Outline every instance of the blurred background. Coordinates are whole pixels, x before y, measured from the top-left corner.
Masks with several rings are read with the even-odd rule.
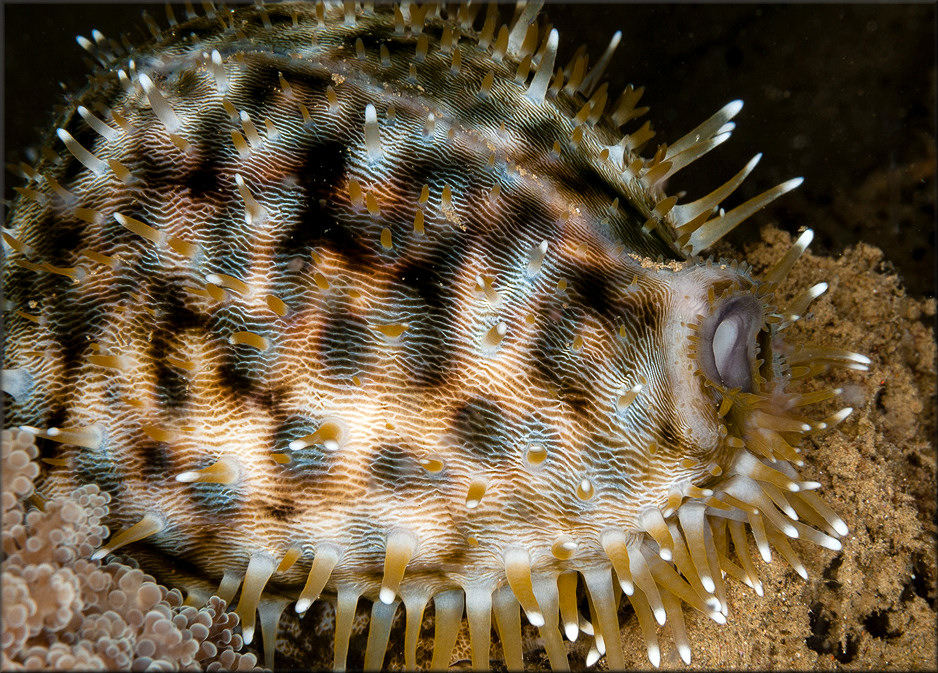
[[[739,245],[758,239],[760,225],[771,222],[791,232],[808,225],[818,234],[811,249],[833,255],[861,240],[880,247],[913,296],[935,296],[935,192],[936,36],[934,4],[874,5],[657,5],[548,3],[545,12],[561,36],[559,63],[565,63],[581,43],[587,43],[594,63],[616,30],[622,30],[622,40],[607,74],[614,99],[628,82],[647,87],[641,103],[652,107],[647,117],[658,132],[644,151],[648,155],[658,142],[673,142],[729,101],[740,97],[745,103],[732,139],[674,178],[669,193],[686,190],[691,198],[707,193],[739,170],[754,153],[763,152],[762,161],[727,206],[740,202],[794,176],[804,176],[806,183],[742,225],[730,240]],[[4,5],[4,160],[21,160],[26,147],[37,144],[52,125],[51,107],[62,100],[61,81],[71,90],[82,85],[87,68],[75,37],[96,28],[114,39],[125,33],[136,43],[150,37],[140,16],[145,8],[163,28],[167,26],[163,4],[9,4]],[[5,199],[20,180],[5,172]],[[507,21],[514,6],[502,5],[502,15]]]

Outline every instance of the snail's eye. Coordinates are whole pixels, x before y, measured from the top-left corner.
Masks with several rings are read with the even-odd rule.
[[[704,320],[700,330],[701,342],[698,351],[701,368],[707,377],[729,389],[739,388],[745,392],[751,392],[753,388],[753,368],[757,350],[756,340],[762,324],[763,313],[760,301],[753,296],[737,296],[728,299],[717,306],[712,314]]]

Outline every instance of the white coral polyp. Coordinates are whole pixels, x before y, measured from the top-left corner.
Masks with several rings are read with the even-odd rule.
[[[28,566],[22,569],[22,577],[29,586],[32,599],[36,605],[36,613],[29,622],[31,636],[37,635],[45,628],[55,631],[61,630],[72,620],[72,607],[80,610],[82,605],[80,598],[78,579],[69,568],[56,568],[47,562],[33,566]]]
[[[182,605],[182,594],[162,588],[149,575],[114,560],[106,566],[88,559],[108,534],[103,522],[109,498],[94,485],[81,486],[67,495],[47,500],[41,509],[28,509],[24,500],[34,494],[34,480],[39,474],[34,436],[22,432],[5,430],[2,435],[3,513],[2,625],[0,669],[7,670],[250,670],[256,668],[256,656],[237,652],[242,639],[231,632],[239,624],[237,614],[225,612],[226,604],[215,596],[201,609]]]
[[[36,614],[37,608],[35,603],[31,598],[28,586],[23,578],[13,573],[4,572],[2,576],[2,610],[3,622],[2,645],[4,652],[10,651],[14,652],[20,650],[29,635],[29,624]]]

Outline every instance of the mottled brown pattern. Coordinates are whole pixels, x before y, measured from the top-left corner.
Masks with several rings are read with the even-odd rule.
[[[543,611],[548,652],[558,667],[557,574],[581,571],[595,603],[594,627],[609,616],[621,585],[643,621],[660,612],[657,586],[713,614],[726,611],[720,569],[757,584],[745,568],[749,550],[735,549],[742,571],[729,559],[727,520],[768,528],[769,542],[785,546],[779,508],[813,511],[788,463],[801,435],[824,424],[802,419],[797,396],[784,393],[794,347],[777,348],[778,325],[805,311],[771,295],[779,279],[753,279],[743,265],[701,262],[696,236],[717,227],[716,201],[682,220],[661,187],[670,163],[704,150],[734,113],[645,158],[611,118],[618,104],[593,85],[537,95],[533,72],[553,57],[546,34],[512,45],[505,59],[480,46],[471,20],[433,15],[395,25],[393,8],[346,10],[298,3],[195,19],[127,57],[93,49],[103,66],[59,126],[95,157],[55,140],[56,160],[42,160],[10,219],[3,289],[7,298],[5,368],[33,383],[13,401],[7,423],[35,428],[44,455],[65,463],[42,483],[48,495],[91,481],[113,495],[112,531],[149,517],[161,528],[139,546],[166,557],[156,569],[182,559],[225,590],[224,574],[266,589],[296,599],[318,554],[341,551],[326,592],[342,595],[376,599],[397,566],[392,541],[414,541],[398,596],[417,610],[440,591],[465,590],[476,666],[487,666],[488,601],[496,587],[515,593],[532,623]],[[222,460],[235,467],[224,483],[182,483],[173,477]],[[803,358],[812,371],[843,362],[862,368],[864,359],[829,349]],[[806,518],[831,545],[843,522],[822,509]],[[111,127],[103,137],[78,116],[82,104]],[[735,350],[724,361],[712,339],[720,325]],[[376,109],[379,144],[368,142],[367,105]],[[742,392],[726,385],[724,366],[744,372]],[[303,553],[296,564],[265,578],[294,547]],[[663,536],[646,517],[651,512],[672,526]],[[670,535],[682,579],[667,567]],[[737,311],[734,297],[746,298],[754,312]],[[253,621],[253,598],[238,610]],[[787,476],[764,477],[770,462]],[[390,620],[377,603],[376,624]],[[773,479],[793,493],[770,490]],[[535,444],[547,457],[531,461]],[[205,588],[190,577],[183,588]]]

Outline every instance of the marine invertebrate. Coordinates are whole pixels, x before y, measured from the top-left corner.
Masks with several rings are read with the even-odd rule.
[[[181,592],[156,585],[153,578],[116,560],[104,566],[88,558],[108,535],[103,521],[109,497],[92,484],[81,486],[69,494],[42,501],[26,512],[21,501],[33,493],[33,480],[38,472],[34,437],[26,432],[4,430],[0,446],[4,479],[2,560],[3,623],[2,652],[3,670],[145,670],[149,668],[253,670],[256,656],[240,654],[241,636],[232,632],[238,621],[237,614],[225,612],[225,602],[214,596],[202,607],[184,606]]]
[[[651,126],[634,124],[640,92],[630,87],[613,103],[600,78],[611,51],[592,68],[581,54],[564,68],[555,63],[559,34],[538,28],[535,2],[501,28],[497,12],[465,7],[447,18],[434,6],[362,7],[347,3],[213,10],[165,33],[153,22],[154,44],[120,54],[102,37],[82,42],[102,67],[57,127],[54,151],[31,174],[3,238],[10,249],[4,287],[10,299],[5,387],[14,400],[14,422],[41,439],[44,456],[58,465],[41,484],[49,495],[92,482],[112,495],[115,534],[93,557],[132,545],[134,556],[200,601],[214,592],[236,605],[248,641],[259,616],[269,649],[280,612],[290,601],[302,613],[326,590],[337,597],[335,665],[344,666],[358,598],[375,601],[365,665],[381,666],[390,622],[403,602],[408,626],[404,645],[412,665],[422,614],[432,598],[437,612],[434,666],[445,666],[465,609],[476,667],[487,667],[493,613],[506,659],[512,668],[521,664],[520,611],[540,630],[553,667],[566,665],[563,640],[587,631],[612,668],[622,666],[616,607],[624,592],[642,625],[651,662],[659,663],[655,626],[668,622],[683,659],[690,659],[680,601],[724,621],[723,575],[733,575],[760,591],[745,532],[750,529],[764,559],[772,546],[799,570],[788,536],[836,548],[846,526],[797,475],[799,438],[843,420],[849,409],[815,422],[798,410],[838,391],[787,392],[787,385],[833,364],[864,368],[863,355],[785,344],[783,332],[824,288],[821,283],[786,303],[773,290],[811,240],[809,232],[761,279],[736,262],[703,262],[697,255],[760,207],[798,184],[791,180],[725,214],[717,207],[755,166],[756,158],[713,194],[683,204],[663,191],[668,177],[727,139],[740,103],[730,103],[682,139],[642,157]],[[576,606],[578,586],[589,594],[589,615]]]

